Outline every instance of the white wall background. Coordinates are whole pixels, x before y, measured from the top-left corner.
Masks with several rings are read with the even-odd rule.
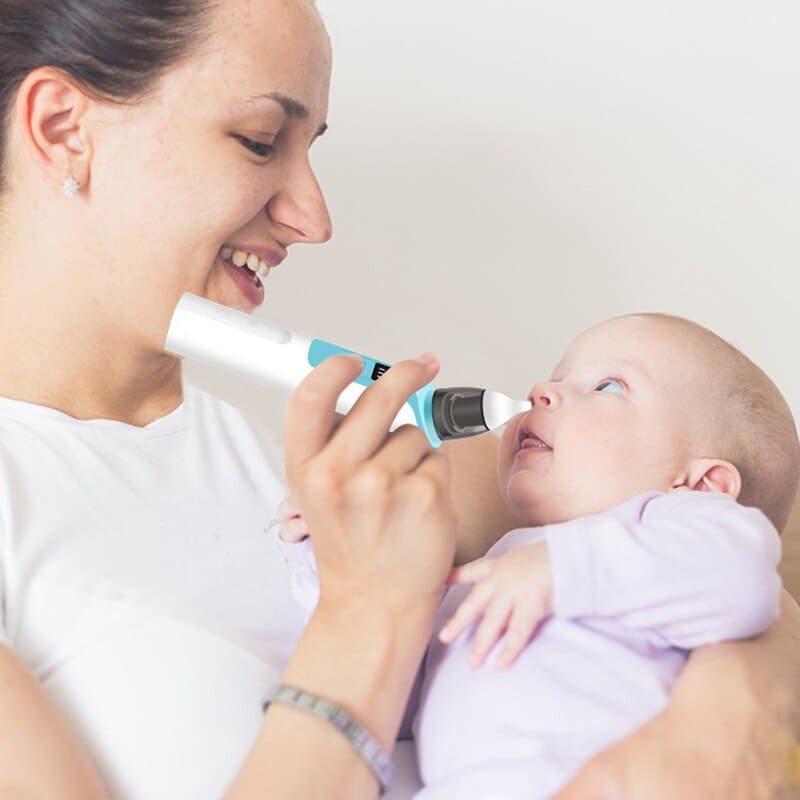
[[[523,397],[532,381],[546,376],[571,338],[582,329],[609,316],[636,310],[662,310],[694,318],[739,346],[774,378],[800,418],[800,4],[795,0],[493,0],[317,0],[333,37],[335,60],[329,133],[314,147],[314,159],[334,217],[335,239],[326,247],[298,250],[270,277],[263,317],[390,361],[431,349],[443,360],[439,385],[461,383],[486,386]],[[188,374],[278,429],[284,397],[228,377],[192,366]]]

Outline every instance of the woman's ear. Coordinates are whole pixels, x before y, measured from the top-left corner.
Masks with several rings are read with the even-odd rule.
[[[86,125],[86,115],[90,101],[77,82],[61,71],[50,67],[41,67],[26,76],[18,91],[16,106],[17,119],[20,124],[21,134],[36,162],[60,188],[70,175],[81,186],[86,186],[89,180],[91,156],[90,142]]]
[[[730,462],[720,459],[703,458],[691,460],[683,477],[673,486],[673,490],[684,489],[699,491],[721,492],[729,495],[734,499],[738,499],[742,485],[741,476],[738,469]]]

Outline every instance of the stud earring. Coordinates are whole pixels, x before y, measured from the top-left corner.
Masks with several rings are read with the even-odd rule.
[[[80,185],[76,179],[70,174],[65,180],[63,186],[63,194],[68,197],[76,197],[80,189]]]

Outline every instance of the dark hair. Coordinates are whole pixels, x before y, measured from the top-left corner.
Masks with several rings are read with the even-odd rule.
[[[6,159],[7,135],[13,101],[24,78],[32,71],[43,66],[50,66],[61,70],[79,82],[85,90],[110,101],[131,102],[143,99],[167,69],[191,52],[205,31],[213,0],[0,0],[0,193],[4,189],[8,176]]]

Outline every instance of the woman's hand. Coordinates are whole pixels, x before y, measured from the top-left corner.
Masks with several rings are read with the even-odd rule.
[[[358,357],[344,356],[328,359],[303,381],[290,400],[286,420],[286,467],[294,511],[312,535],[321,584],[320,604],[336,606],[361,601],[398,616],[416,608],[432,613],[438,603],[455,551],[455,516],[450,497],[448,459],[432,450],[424,434],[414,426],[405,426],[389,434],[389,426],[407,398],[433,378],[438,368],[433,357],[398,363],[365,392],[338,427],[334,410],[337,396],[364,368]]]
[[[584,766],[577,776],[554,800],[689,800],[797,800],[800,796],[800,787],[790,789],[788,773],[775,760],[775,754],[765,754],[763,743],[756,744],[750,749],[738,749],[727,758],[706,760],[707,751],[726,747],[726,740],[722,734],[715,743],[701,742],[685,726],[692,723],[688,718],[682,724],[667,713],[655,718],[634,733],[597,755]]]
[[[753,800],[757,797],[765,799],[769,796],[734,793],[729,793],[727,782],[715,783],[714,777],[702,762],[702,756],[684,742],[685,730],[673,730],[667,716],[658,716],[634,733],[603,751],[587,762],[576,777],[554,800],[677,800]]]

